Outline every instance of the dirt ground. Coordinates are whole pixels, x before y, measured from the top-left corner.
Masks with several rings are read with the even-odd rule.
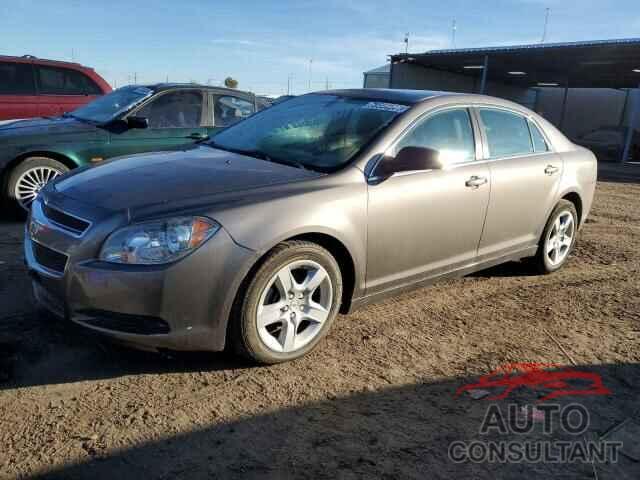
[[[69,324],[36,312],[22,258],[22,224],[0,220],[0,478],[41,476],[48,478],[415,478],[640,478],[640,463],[623,454],[616,463],[453,463],[447,452],[451,441],[479,439],[479,427],[491,401],[455,394],[456,389],[508,362],[549,362],[569,366],[572,358],[581,370],[599,374],[610,395],[559,399],[560,404],[578,401],[591,413],[588,431],[578,439],[597,438],[626,419],[640,419],[640,176],[610,175],[612,181],[599,183],[593,211],[579,238],[577,249],[565,269],[551,276],[534,276],[522,265],[514,262],[473,276],[414,291],[339,318],[328,338],[310,355],[300,361],[271,367],[255,367],[226,354],[176,354],[171,356],[125,350]],[[531,405],[542,393],[522,387],[497,404]],[[518,437],[511,433],[500,440],[567,437],[557,430],[550,437],[537,431]]]

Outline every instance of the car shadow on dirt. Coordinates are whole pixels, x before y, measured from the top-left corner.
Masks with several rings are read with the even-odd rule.
[[[518,444],[558,441],[583,444],[624,439],[622,451],[633,452],[638,433],[625,433],[621,425],[635,425],[638,421],[638,395],[640,384],[640,367],[636,364],[582,365],[575,369],[600,375],[610,394],[591,396],[568,396],[546,402],[563,408],[570,404],[584,406],[587,412],[585,428],[576,433],[564,429],[558,412],[548,414],[550,429],[546,434],[542,428],[545,420],[537,416],[530,431],[515,434],[515,420],[506,418],[511,404],[519,412],[532,412],[531,407],[550,389],[521,387],[504,400],[494,400],[489,397],[475,399],[466,393],[456,396],[457,389],[477,381],[478,377],[455,378],[433,383],[420,383],[374,391],[363,391],[345,397],[331,398],[284,409],[278,409],[164,438],[118,451],[101,451],[99,436],[88,442],[88,460],[44,473],[40,478],[60,479],[167,478],[314,478],[498,478],[529,479],[568,478],[603,479],[640,478],[640,464],[621,453],[616,462],[593,464],[580,458],[574,463],[517,462],[513,463],[463,461],[457,464],[450,456],[451,451],[459,461],[464,447],[449,451],[453,442],[510,442]],[[483,434],[479,431],[484,419],[493,404],[507,424],[506,430],[493,428]]]

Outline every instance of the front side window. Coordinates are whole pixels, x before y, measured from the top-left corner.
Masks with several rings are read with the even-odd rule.
[[[536,153],[547,152],[550,150],[544,137],[539,129],[533,122],[529,121],[529,125],[531,132],[532,140],[533,138],[534,149]]]
[[[71,116],[97,123],[107,123],[138,105],[153,94],[153,90],[145,87],[133,86],[129,86],[120,88],[89,103],[73,111]]]
[[[480,115],[484,128],[488,144],[490,158],[495,158],[528,154],[533,153],[533,147],[527,119],[521,115],[502,110],[486,109],[479,109]]]
[[[214,99],[214,106],[213,110],[214,114],[214,126],[227,127],[249,116],[254,113],[255,108],[253,103],[237,97],[225,95],[226,96],[219,96]]]
[[[62,68],[43,66],[36,66],[39,90],[39,94],[66,95],[94,95],[102,93],[95,83],[84,74],[74,70]]]
[[[136,112],[136,116],[147,117],[150,128],[194,128],[201,127],[203,96],[201,91],[193,90],[173,91],[160,95],[151,101]]]
[[[475,143],[472,125],[468,110],[464,109],[455,109],[432,115],[418,123],[410,132],[405,135],[395,147],[396,154],[404,147],[412,146],[429,148],[438,151],[441,161],[447,164],[475,161]]]
[[[31,64],[13,63],[6,63],[2,62],[0,65],[0,95],[35,95],[35,88],[32,68]]]
[[[324,171],[332,171],[345,164],[399,115],[409,108],[405,105],[325,94],[310,94],[294,98],[261,111],[217,134],[211,144],[215,148],[227,149],[287,163],[294,163],[309,168]]]

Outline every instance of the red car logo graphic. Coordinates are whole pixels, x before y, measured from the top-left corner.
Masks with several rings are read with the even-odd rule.
[[[536,401],[541,402],[564,396],[585,396],[608,395],[612,393],[609,389],[605,387],[599,374],[577,370],[569,367],[563,367],[555,364],[535,363],[513,363],[504,365],[490,373],[481,377],[477,383],[465,385],[457,389],[455,396],[458,396],[467,391],[478,390],[501,389],[500,393],[486,398],[490,400],[499,400],[507,398],[513,391],[521,387],[527,387],[538,390],[552,390],[548,394]]]

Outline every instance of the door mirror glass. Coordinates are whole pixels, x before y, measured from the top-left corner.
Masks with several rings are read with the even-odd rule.
[[[443,164],[440,158],[440,153],[436,150],[426,147],[419,147],[409,146],[401,149],[395,157],[385,157],[381,162],[376,170],[376,176],[388,177],[396,173],[411,171],[435,170],[443,168]]]
[[[149,125],[148,120],[146,117],[136,116],[129,116],[127,119],[127,124],[129,128],[134,129],[144,129],[148,128]]]

